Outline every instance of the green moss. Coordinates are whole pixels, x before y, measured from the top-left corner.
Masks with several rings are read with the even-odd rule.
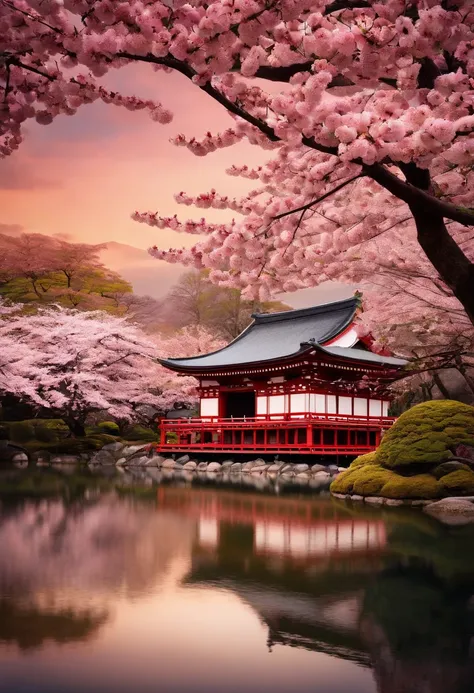
[[[439,463],[449,459],[452,450],[459,444],[474,445],[474,408],[456,401],[446,400],[427,402],[417,405],[401,415],[389,431],[385,435],[376,454],[377,461],[385,467],[392,469],[409,465],[417,465],[422,464],[431,465]]]
[[[429,473],[434,476],[438,480],[447,475],[453,472],[460,471],[471,471],[470,467],[462,462],[454,461],[449,461],[441,464],[436,467]]]
[[[474,473],[469,469],[467,470],[460,470],[454,471],[442,477],[440,483],[450,495],[469,495],[474,494]]]
[[[392,474],[392,476],[382,488],[379,495],[385,498],[400,499],[431,499],[438,498],[444,495],[442,484],[429,474],[421,474],[409,477],[404,477],[398,474]]]
[[[378,465],[376,457],[377,454],[375,450],[374,452],[367,453],[359,456],[351,463],[350,468],[353,468],[366,465]]]
[[[110,421],[104,421],[97,424],[98,432],[105,433],[113,436],[117,436],[120,434],[120,430],[118,424],[114,422]]]

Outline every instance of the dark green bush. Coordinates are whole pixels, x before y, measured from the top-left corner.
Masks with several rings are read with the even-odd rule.
[[[33,426],[30,421],[21,421],[17,422],[11,422],[8,426],[9,430],[9,434],[11,441],[21,443],[25,443],[35,438],[35,431]]]
[[[150,428],[145,427],[140,425],[135,425],[128,428],[127,429],[124,435],[125,438],[130,441],[136,441],[153,442],[157,441],[159,437],[158,432]]]

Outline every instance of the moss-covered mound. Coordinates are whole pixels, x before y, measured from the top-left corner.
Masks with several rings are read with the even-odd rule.
[[[388,468],[397,469],[404,466],[423,465],[431,466],[448,460],[457,445],[462,444],[474,446],[474,407],[452,400],[441,400],[422,403],[403,413],[384,437],[376,454],[378,463]]]
[[[355,460],[346,471],[337,476],[331,486],[332,492],[352,495],[375,496],[400,500],[409,499],[429,500],[449,496],[474,495],[474,472],[469,465],[458,461],[448,461],[459,444],[474,446],[474,408],[458,402],[446,400],[424,403],[416,406],[402,415],[384,437],[378,449],[374,452],[362,455]]]

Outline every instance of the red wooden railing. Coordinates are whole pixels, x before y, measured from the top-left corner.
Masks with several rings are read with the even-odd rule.
[[[391,417],[369,417],[334,414],[292,413],[227,419],[216,417],[209,417],[173,420],[162,420],[160,427],[161,441],[159,447],[161,451],[172,451],[262,453],[319,454],[342,455],[359,454],[374,450],[380,442],[382,431],[390,427],[395,419]]]

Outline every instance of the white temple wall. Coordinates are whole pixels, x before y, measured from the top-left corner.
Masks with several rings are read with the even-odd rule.
[[[200,415],[202,418],[207,417],[215,417],[219,416],[219,397],[213,398],[202,398],[200,401]]]

